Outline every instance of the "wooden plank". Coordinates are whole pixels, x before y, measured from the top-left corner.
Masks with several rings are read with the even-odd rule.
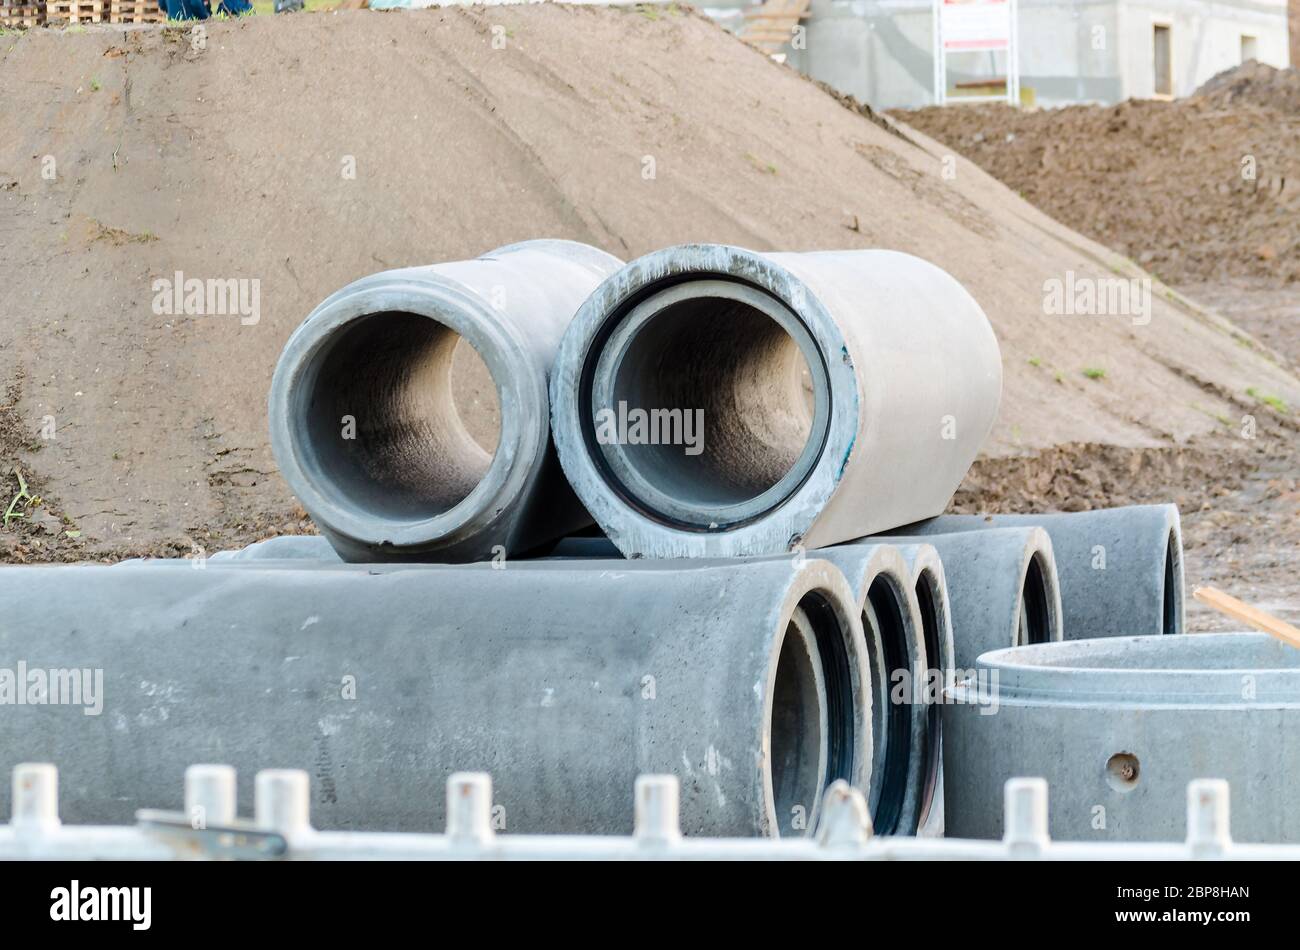
[[[1300,650],[1300,629],[1270,614],[1212,587],[1204,587],[1193,590],[1193,597],[1220,612],[1268,634]]]

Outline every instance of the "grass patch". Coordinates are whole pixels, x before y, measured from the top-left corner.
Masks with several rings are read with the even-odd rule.
[[[1276,395],[1261,393],[1254,387],[1251,387],[1246,390],[1246,394],[1257,401],[1272,408],[1277,412],[1284,415],[1288,415],[1290,411],[1288,404],[1282,399]]]
[[[1087,378],[1091,380],[1100,380],[1105,378],[1106,372],[1104,369],[1095,367],[1087,367],[1082,370],[1082,374]]]

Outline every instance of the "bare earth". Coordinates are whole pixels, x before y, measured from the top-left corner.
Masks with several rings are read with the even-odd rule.
[[[1148,323],[1122,315],[1066,317],[1044,313],[1045,280],[1144,275],[1136,263],[1046,216],[950,147],[834,97],[691,13],[543,5],[379,13],[364,11],[209,23],[206,49],[195,49],[186,30],[159,27],[40,30],[0,38],[0,407],[0,459],[5,503],[17,493],[16,466],[40,501],[0,532],[2,560],[98,559],[211,550],[312,527],[277,475],[266,435],[264,398],[283,340],[321,298],[355,278],[385,268],[472,256],[517,239],[554,236],[590,242],[625,259],[674,242],[716,241],[763,249],[890,247],[931,259],[960,279],[989,314],[1002,346],[1006,375],[1001,419],[955,504],[963,510],[1085,507],[1136,500],[1178,500],[1186,515],[1189,583],[1215,583],[1295,618],[1300,609],[1295,577],[1297,358],[1285,319],[1243,314],[1244,332],[1211,310],[1213,289],[1181,295],[1156,281]],[[156,313],[152,281],[181,271],[188,277],[258,279],[260,320]],[[505,26],[506,48],[492,48],[493,25]],[[1241,437],[1246,415],[1257,418],[1256,439]]]

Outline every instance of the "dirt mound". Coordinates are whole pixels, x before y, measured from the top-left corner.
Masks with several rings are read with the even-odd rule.
[[[1236,104],[1249,104],[1300,117],[1300,68],[1279,69],[1252,59],[1245,63],[1217,74],[1209,79],[1194,94],[1209,100],[1217,107],[1224,108]]]
[[[1046,213],[1120,252],[1173,285],[1237,276],[1300,283],[1300,108],[1287,104],[1300,88],[1296,70],[1279,71],[1254,64],[1211,79],[1207,95],[1174,101],[1128,101],[1113,107],[1084,106],[1025,112],[1002,106],[971,106],[900,113],[902,119],[965,155]]]
[[[362,12],[209,22],[204,46],[180,28],[35,30],[0,46],[0,246],[0,345],[13,425],[0,425],[0,462],[20,465],[43,510],[39,532],[9,537],[11,559],[205,550],[307,525],[276,471],[266,437],[265,402],[272,368],[285,338],[320,299],[349,281],[379,269],[468,257],[511,241],[546,236],[584,240],[625,258],[680,241],[716,241],[763,249],[888,247],[931,259],[960,279],[988,312],[1001,342],[1006,370],[1002,413],[985,453],[995,457],[1030,454],[1062,442],[1151,448],[1232,431],[1243,412],[1283,415],[1260,400],[1300,405],[1300,383],[1248,337],[1157,284],[1144,316],[1057,316],[1045,303],[1045,282],[1143,276],[1115,254],[1047,218],[975,167],[922,135],[898,136],[694,14],[547,4],[377,14]],[[180,273],[189,278],[259,282],[259,319],[172,314],[153,283]]]

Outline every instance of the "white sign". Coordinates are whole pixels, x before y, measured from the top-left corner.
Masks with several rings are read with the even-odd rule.
[[[943,49],[947,51],[995,50],[1009,48],[1011,32],[1010,0],[942,0],[941,6]]]
[[[935,77],[935,96],[937,105],[945,105],[947,100],[947,78],[946,57],[951,54],[984,51],[1003,51],[1006,59],[1005,96],[961,96],[962,101],[1005,100],[1015,106],[1019,100],[1019,82],[1017,58],[1016,0],[933,0]]]

